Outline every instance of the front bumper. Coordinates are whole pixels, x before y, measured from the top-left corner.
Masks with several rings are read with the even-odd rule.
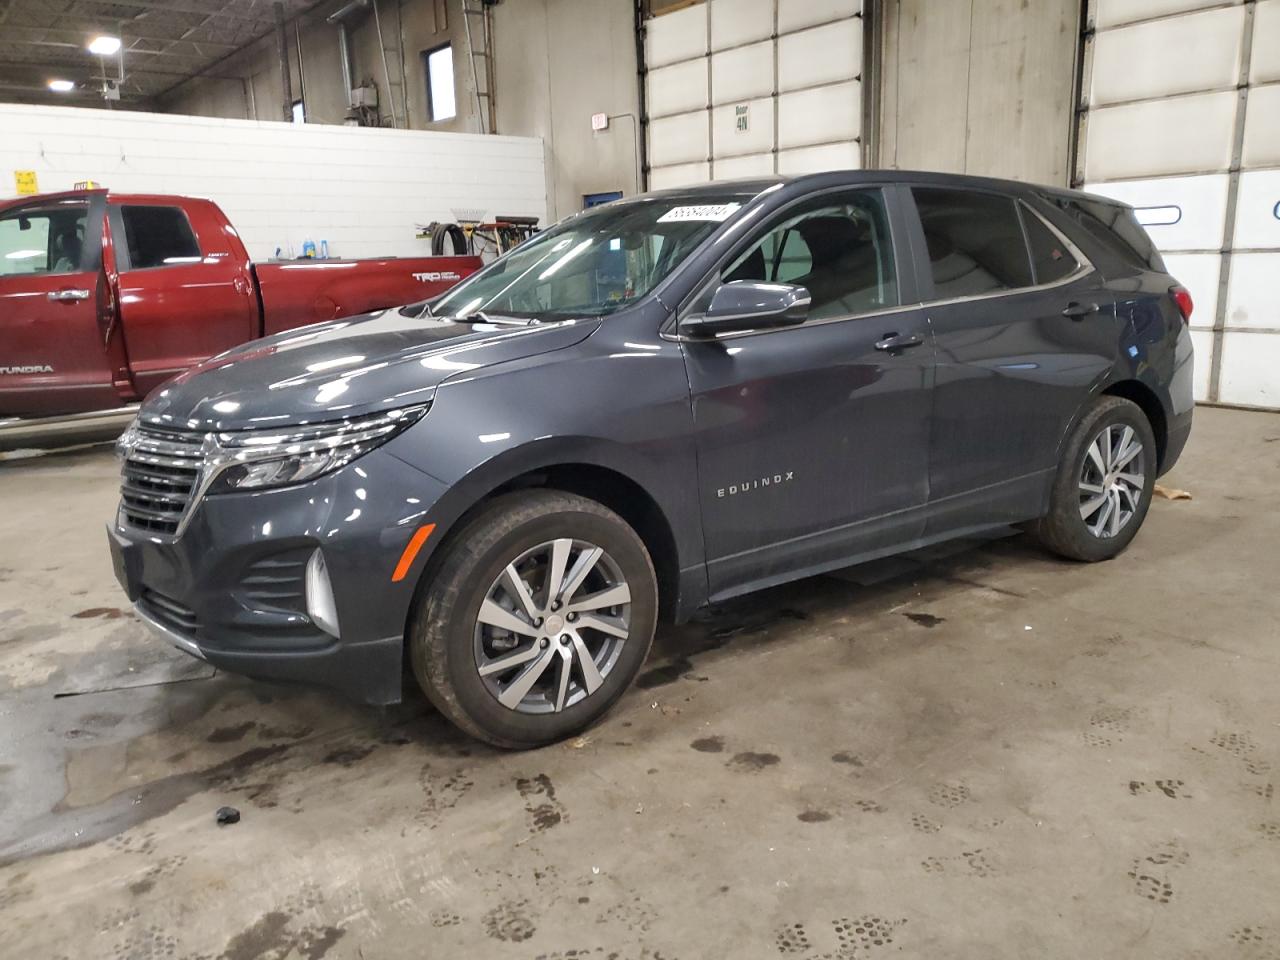
[[[405,547],[445,488],[440,482],[378,449],[341,469],[312,482],[282,489],[210,496],[198,503],[181,537],[154,536],[116,521],[107,528],[116,575],[143,622],[174,646],[221,669],[263,679],[301,682],[329,687],[359,701],[378,704],[397,702],[401,695],[404,633],[414,590],[427,552],[419,556],[409,576],[397,583],[390,579]],[[307,576],[307,565],[318,549],[322,553],[337,623],[326,627],[308,613],[308,594],[316,591]]]

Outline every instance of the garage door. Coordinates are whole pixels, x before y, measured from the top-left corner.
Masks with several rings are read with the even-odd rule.
[[[863,25],[860,0],[710,0],[647,20],[645,33],[647,137],[651,187],[655,189],[700,182],[782,173],[789,174],[861,167]]]
[[[1191,290],[1196,304],[1192,324],[1197,355],[1197,399],[1280,409],[1280,302],[1276,282],[1280,269],[1280,0],[1226,3],[1201,0],[1094,0],[1089,13],[1094,29],[1086,32],[1083,110],[1077,178],[1088,189],[1131,203],[1162,251],[1172,273]]]

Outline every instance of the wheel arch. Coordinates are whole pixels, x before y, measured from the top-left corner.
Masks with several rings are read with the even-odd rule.
[[[1159,393],[1149,384],[1137,378],[1128,377],[1113,379],[1094,388],[1073,415],[1060,436],[1057,446],[1056,458],[1060,460],[1073,431],[1095,401],[1104,396],[1114,396],[1129,400],[1137,405],[1148,419],[1156,439],[1158,474],[1164,471],[1168,446],[1168,417]]]
[[[1137,405],[1143,412],[1151,426],[1156,439],[1158,472],[1163,470],[1168,446],[1168,422],[1164,406],[1156,392],[1148,385],[1137,379],[1127,379],[1114,382],[1101,391],[1099,396],[1114,396],[1129,400]]]
[[[609,443],[575,442],[573,438],[550,438],[510,450],[477,467],[453,485],[431,510],[428,519],[440,526],[443,536],[429,540],[431,550],[416,562],[420,568],[406,622],[406,630],[421,596],[454,538],[478,512],[495,498],[522,489],[554,489],[587,497],[608,507],[632,527],[644,543],[652,561],[658,581],[660,619],[674,620],[705,597],[705,581],[699,596],[696,584],[680,572],[696,563],[687,544],[683,548],[678,541],[669,506],[662,503],[644,479],[649,469],[627,450]]]

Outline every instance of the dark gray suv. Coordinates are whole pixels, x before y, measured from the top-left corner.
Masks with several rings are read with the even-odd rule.
[[[1099,561],[1119,554],[1142,525],[1156,478],[1180,456],[1192,422],[1191,304],[1126,206],[1077,192],[959,176],[861,171],[656,192],[578,214],[519,247],[433,302],[329,323],[246,344],[174,379],[152,396],[121,441],[123,497],[109,533],[117,574],[141,618],[178,646],[231,672],[324,684],[373,704],[399,700],[406,666],[439,709],[470,734],[505,747],[534,747],[583,729],[621,695],[644,661],[659,618],[682,619],[707,602],[972,532],[1023,521],[1053,551],[1076,560]]]

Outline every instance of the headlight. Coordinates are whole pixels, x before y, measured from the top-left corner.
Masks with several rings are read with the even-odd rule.
[[[216,478],[210,486],[209,493],[269,488],[304,482],[339,468],[387,441],[418,421],[430,407],[426,404],[343,421],[284,428],[277,430],[250,430],[217,434],[216,438],[220,462]]]

